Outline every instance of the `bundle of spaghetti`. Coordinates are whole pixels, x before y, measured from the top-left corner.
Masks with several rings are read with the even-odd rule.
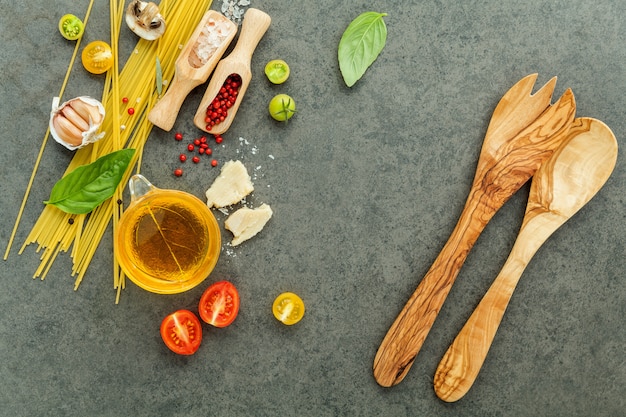
[[[136,150],[129,167],[113,196],[88,214],[68,214],[51,205],[46,205],[21,248],[20,253],[31,243],[38,243],[37,252],[43,251],[40,260],[40,265],[33,277],[44,279],[57,255],[70,249],[73,262],[72,276],[76,276],[75,289],[79,286],[112,219],[114,230],[123,210],[122,194],[135,166],[139,172],[141,153],[153,127],[146,116],[160,96],[156,83],[157,57],[160,64],[162,84],[161,95],[167,90],[167,81],[173,78],[176,60],[181,50],[210,6],[212,0],[163,0],[159,7],[168,27],[162,37],[155,41],[139,40],[120,72],[119,70],[118,43],[123,13],[123,1],[110,0],[111,38],[114,60],[113,69],[107,72],[101,100],[107,112],[101,128],[106,134],[104,138],[93,144],[77,150],[64,173],[66,175],[78,167],[94,161],[100,157],[117,150],[127,148]],[[124,286],[124,276],[114,259],[114,287],[117,291],[116,303],[119,299],[119,292]],[[128,102],[121,106],[121,95],[128,98]],[[130,106],[135,112],[127,112]]]

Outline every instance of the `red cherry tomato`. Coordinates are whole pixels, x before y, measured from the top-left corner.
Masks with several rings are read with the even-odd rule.
[[[235,319],[239,310],[240,300],[238,292],[235,286],[228,281],[220,281],[213,284],[207,288],[201,297],[199,304],[199,314],[203,321],[216,327],[225,327],[231,324]]]
[[[202,338],[202,330],[201,323],[195,314],[188,310],[179,310],[164,318],[161,324],[160,330],[161,336],[164,342],[169,349],[178,354],[185,355],[190,355],[195,353],[199,348]]]

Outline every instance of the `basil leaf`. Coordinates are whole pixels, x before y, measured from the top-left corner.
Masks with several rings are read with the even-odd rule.
[[[135,149],[124,149],[102,156],[92,163],[78,167],[58,181],[51,190],[50,198],[43,203],[56,206],[63,211],[72,214],[85,214],[90,212],[107,199],[113,195],[123,176],[135,152]]]
[[[376,59],[382,50],[386,43],[387,31],[386,26],[382,18],[387,15],[386,13],[368,12],[364,12],[351,22],[343,34],[338,46],[338,57],[340,70],[347,86],[350,87],[358,81],[369,67]]]

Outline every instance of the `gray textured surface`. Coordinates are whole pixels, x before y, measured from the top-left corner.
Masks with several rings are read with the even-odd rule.
[[[605,188],[541,248],[523,276],[479,378],[467,396],[453,405],[439,401],[432,390],[432,377],[439,360],[505,260],[520,225],[528,187],[512,198],[490,223],[470,255],[411,371],[401,384],[388,390],[378,386],[371,375],[372,360],[385,332],[447,239],[464,203],[489,118],[499,98],[521,77],[538,71],[540,84],[558,75],[556,96],[571,86],[576,96],[578,115],[600,118],[613,129],[623,149],[625,144],[624,89],[626,82],[626,7],[622,0],[490,1],[371,1],[366,6],[327,0],[293,2],[252,0],[251,5],[268,12],[274,20],[253,57],[253,81],[235,122],[216,154],[221,161],[240,158],[256,176],[252,204],[269,203],[276,213],[262,234],[221,258],[210,281],[228,277],[240,288],[242,312],[230,328],[206,330],[201,350],[192,357],[176,357],[162,344],[157,330],[162,317],[178,308],[194,309],[204,286],[177,296],[157,296],[129,284],[119,305],[113,304],[111,233],[107,233],[79,290],[74,292],[69,256],[61,254],[44,282],[30,279],[39,262],[33,246],[17,254],[50,189],[72,156],[54,142],[49,142],[9,258],[0,267],[3,290],[0,295],[0,416],[62,415],[203,416],[213,415],[392,416],[614,416],[623,414],[626,380],[624,323],[626,299],[623,278],[626,267],[624,197],[626,178],[623,153]],[[0,238],[3,253],[47,124],[50,101],[60,87],[74,46],[57,35],[57,19],[68,11],[82,16],[89,1],[0,1],[0,86],[1,166]],[[335,48],[348,22],[367,9],[387,12],[388,42],[380,57],[353,89],[345,88],[338,69]],[[181,189],[201,196],[218,171],[196,167],[179,180],[171,175],[179,149],[169,133],[155,129],[145,151],[143,173],[159,187]],[[308,305],[305,320],[293,327],[281,326],[269,312],[273,297],[286,289],[299,293]],[[299,112],[287,126],[276,125],[266,115],[266,103],[277,92],[287,92],[297,100]],[[88,76],[77,62],[64,97],[100,94],[103,78]],[[290,62],[293,75],[283,87],[270,86],[261,74],[264,63],[277,56]],[[108,1],[97,1],[84,40],[108,39]],[[199,134],[190,121],[204,90],[201,86],[186,100],[175,128],[189,137]],[[122,46],[127,55],[136,39],[123,27]]]

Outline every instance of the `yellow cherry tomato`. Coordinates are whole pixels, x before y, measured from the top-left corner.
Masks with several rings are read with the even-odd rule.
[[[290,74],[290,69],[288,65],[285,61],[279,59],[275,59],[268,62],[266,65],[264,70],[266,75],[270,82],[274,84],[281,84],[285,82],[288,78]]]
[[[276,319],[286,325],[293,325],[301,320],[305,312],[305,306],[303,300],[297,295],[291,292],[286,292],[281,294],[274,300],[272,308],[273,313]]]
[[[94,74],[100,74],[105,72],[112,67],[114,59],[111,48],[105,41],[93,41],[84,48],[81,55],[83,65],[86,70]]]
[[[84,25],[80,18],[72,14],[64,14],[59,21],[58,26],[59,30],[63,37],[69,40],[75,40],[79,39],[82,35],[84,31]]]

